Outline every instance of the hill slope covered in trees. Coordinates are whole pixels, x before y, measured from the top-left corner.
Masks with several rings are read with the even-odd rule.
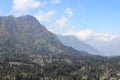
[[[82,51],[78,51],[70,47],[65,46],[62,44],[60,42],[56,36],[50,32],[33,17],[28,15],[27,16],[15,17],[11,16],[5,17],[0,17],[0,80],[108,80],[112,79],[117,80],[120,78],[120,57],[109,57],[111,58],[98,56],[88,54],[88,53]]]

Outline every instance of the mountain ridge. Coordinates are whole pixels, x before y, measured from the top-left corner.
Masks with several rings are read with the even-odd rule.
[[[4,51],[3,52],[5,51],[4,48],[8,49],[8,52],[15,53],[33,53],[38,54],[36,53],[45,54],[52,53],[57,54],[55,53],[60,54],[62,54],[60,53],[66,54],[70,53],[70,56],[72,53],[72,55],[76,54],[77,55],[88,55],[87,53],[82,51],[78,51],[72,48],[64,46],[65,45],[62,45],[58,38],[52,33],[48,31],[45,27],[46,26],[41,25],[35,17],[28,15],[25,16],[17,17],[10,16],[6,17],[0,17],[0,46],[2,50],[2,47]]]
[[[61,42],[62,43],[67,46],[73,47],[74,49],[82,51],[85,51],[91,54],[96,55],[102,55],[102,53],[93,47],[78,39],[74,36],[66,36],[58,35],[57,33],[57,36]]]

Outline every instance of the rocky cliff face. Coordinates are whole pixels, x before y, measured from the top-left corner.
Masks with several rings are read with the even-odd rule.
[[[52,53],[57,54],[71,54],[75,55],[79,54],[83,55],[88,53],[77,51],[72,48],[67,47],[61,44],[57,37],[46,29],[46,28],[37,21],[37,19],[32,16],[27,15],[27,16],[16,17],[10,16],[4,17],[0,17],[0,45],[1,53],[13,53],[30,54],[48,54]]]

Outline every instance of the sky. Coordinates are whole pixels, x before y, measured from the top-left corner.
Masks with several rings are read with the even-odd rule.
[[[0,16],[4,16],[13,15],[17,17],[18,16],[27,15],[31,15],[37,18],[41,24],[45,25],[48,30],[52,32],[57,34],[68,35],[73,35],[77,37],[77,38],[81,40],[86,41],[93,39],[97,41],[98,43],[101,42],[106,42],[113,43],[111,42],[120,39],[120,0],[1,0],[0,5]]]

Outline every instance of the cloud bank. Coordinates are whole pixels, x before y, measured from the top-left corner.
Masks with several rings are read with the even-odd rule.
[[[87,40],[92,39],[100,41],[107,42],[112,41],[116,39],[120,39],[120,35],[112,34],[110,34],[98,33],[91,29],[84,29],[86,30],[82,30],[77,32],[70,30],[66,31],[68,32],[63,33],[63,35],[73,35],[77,37],[79,39],[84,41]]]

